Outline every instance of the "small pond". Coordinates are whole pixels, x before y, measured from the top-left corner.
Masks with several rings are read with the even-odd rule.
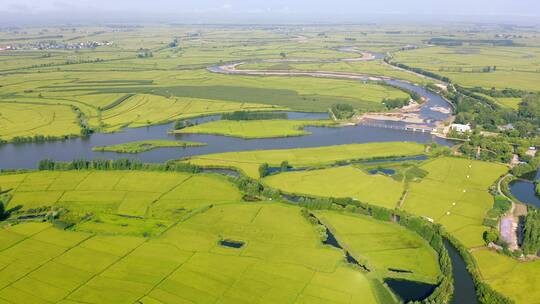
[[[380,173],[387,175],[394,175],[396,171],[394,169],[378,168],[377,169],[373,169],[368,171],[371,175],[374,175]]]
[[[238,249],[239,248],[243,247],[245,243],[241,241],[225,240],[220,240],[219,243],[221,246]]]
[[[528,204],[533,205],[538,208],[540,208],[540,197],[537,195],[535,182],[528,180],[519,179],[512,181],[509,185],[509,189],[512,195],[520,201]]]
[[[435,285],[420,282],[388,278],[384,280],[384,281],[394,293],[398,295],[404,302],[415,301],[420,301],[428,297],[434,291],[437,286]]]

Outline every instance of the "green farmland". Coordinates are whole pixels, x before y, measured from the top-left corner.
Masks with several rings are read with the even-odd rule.
[[[351,160],[420,155],[424,153],[424,146],[419,144],[406,142],[394,142],[390,143],[382,143],[356,144],[325,147],[294,149],[250,151],[213,154],[193,157],[188,160],[192,164],[204,166],[217,167],[236,168],[241,170],[250,177],[259,178],[259,174],[258,170],[260,165],[266,163],[272,166],[279,166],[283,161],[287,161],[290,165],[298,167],[303,167],[327,165],[340,161],[349,161]]]
[[[182,148],[200,146],[206,145],[202,143],[181,141],[167,140],[149,140],[147,141],[143,141],[131,142],[122,144],[106,146],[97,146],[92,148],[93,151],[104,152],[132,153],[139,153],[148,151],[159,148],[168,147],[180,147]]]
[[[452,158],[439,158],[425,164],[420,167],[430,173],[420,183],[412,183],[402,207],[409,212],[427,217],[436,222],[441,224],[467,247],[474,247],[483,245],[482,234],[487,228],[482,225],[483,219],[493,204],[493,199],[486,190],[508,170],[505,166],[483,162]]]
[[[350,166],[334,168],[283,173],[267,177],[263,181],[270,186],[281,190],[288,193],[311,195],[323,197],[350,197],[368,203],[385,207],[392,209],[396,207],[404,190],[404,185],[400,182],[396,181],[390,177],[379,175],[371,175],[358,168]]]
[[[30,221],[2,229],[0,245],[1,269],[0,299],[9,302],[56,303],[67,302],[99,303],[103,302],[130,303],[137,301],[144,303],[175,303],[189,301],[200,303],[220,302],[227,303],[291,303],[320,301],[378,303],[387,298],[380,278],[389,275],[383,267],[413,269],[415,273],[406,277],[434,283],[438,273],[435,255],[419,237],[393,224],[325,212],[320,214],[351,249],[381,269],[375,273],[365,273],[347,264],[341,251],[322,244],[316,228],[302,216],[298,207],[276,203],[241,203],[238,189],[218,175],[136,171],[40,171],[42,172],[0,175],[0,183],[13,197],[7,207],[18,207],[19,212],[30,212],[51,206],[56,210],[69,210],[61,219],[76,221],[68,231],[47,223]],[[387,233],[404,236],[391,241],[395,244],[381,247],[374,242],[367,251],[356,250],[356,236],[347,233],[349,224],[364,225],[381,236]],[[396,253],[395,249],[407,243],[410,248],[404,250],[416,253],[392,263]],[[235,240],[245,243],[241,249],[228,248],[219,244],[219,240]],[[417,266],[429,262],[429,268]],[[375,256],[371,249],[382,253]]]
[[[316,213],[319,219],[334,230],[338,239],[349,247],[345,248],[358,259],[362,261],[367,261],[369,267],[378,272],[380,276],[402,278],[433,283],[437,283],[437,277],[440,273],[436,252],[422,239],[415,234],[397,225],[390,225],[362,216],[357,216],[334,213],[325,211]],[[400,272],[392,271],[392,269],[402,271]],[[421,264],[415,264],[420,260]]]
[[[526,262],[517,261],[507,256],[501,255],[486,249],[474,251],[473,255],[477,262],[478,266],[483,278],[487,282],[498,291],[508,296],[517,303],[535,303],[537,298],[540,297],[539,291],[536,287],[540,281],[540,264],[539,260]]]
[[[247,138],[263,138],[284,137],[308,135],[310,132],[304,130],[305,127],[312,126],[328,126],[334,123],[330,121],[318,120],[309,121],[297,120],[288,120],[274,119],[272,120],[231,121],[227,120],[223,120],[206,123],[182,129],[174,132],[177,133],[214,134],[228,136]]]
[[[202,303],[379,304],[467,304],[476,298],[478,304],[540,304],[540,223],[535,217],[537,206],[516,194],[514,185],[535,172],[540,163],[540,26],[528,25],[533,15],[508,22],[489,13],[509,4],[490,4],[473,22],[395,23],[373,22],[360,18],[337,25],[321,21],[287,26],[295,5],[283,7],[283,21],[265,24],[276,8],[272,2],[267,10],[247,10],[253,24],[204,24],[204,18],[185,18],[170,9],[174,21],[149,23],[87,22],[77,14],[65,14],[75,19],[62,25],[42,24],[33,18],[45,20],[49,7],[44,4],[36,14],[24,5],[6,5],[7,17],[0,20],[0,304]],[[213,18],[234,16],[237,3],[212,8]],[[127,21],[133,17],[128,8],[137,4],[121,9]],[[453,124],[467,125],[471,132],[462,132]],[[110,20],[105,8],[100,18]],[[63,5],[50,4],[51,11]]]
[[[106,234],[153,235],[160,233],[174,223],[174,219],[192,210],[212,204],[238,201],[241,197],[239,191],[223,177],[211,175],[192,175],[185,173],[139,172],[123,171],[106,172],[96,171],[71,171],[53,172],[44,171],[35,173],[0,175],[0,183],[3,189],[9,189],[13,197],[6,208],[20,208],[24,210],[53,207],[55,209],[65,209],[70,210],[65,221],[77,223],[74,229],[78,231],[99,231]],[[210,186],[214,191],[206,191]],[[90,215],[91,219],[83,220]]]
[[[412,66],[419,67],[448,77],[459,84],[469,87],[478,86],[488,88],[496,87],[500,89],[509,88],[538,91],[538,83],[540,79],[539,64],[536,58],[540,55],[538,48],[514,47],[461,46],[447,47],[438,46],[418,49],[412,51],[396,53],[396,61]],[[496,71],[484,72],[482,69],[488,66],[496,66]]]

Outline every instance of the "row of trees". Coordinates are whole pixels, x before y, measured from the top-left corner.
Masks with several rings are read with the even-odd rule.
[[[409,104],[409,98],[395,98],[389,99],[385,98],[383,101],[383,103],[387,109],[392,109],[401,108]]]
[[[540,210],[533,207],[529,207],[527,216],[525,220],[523,242],[522,249],[525,254],[532,254],[537,255],[540,251]]]
[[[236,112],[222,114],[221,117],[224,120],[238,120],[236,121],[245,120],[260,120],[281,119],[287,119],[288,117],[287,113],[281,112],[283,113],[275,112],[260,112],[238,111],[234,111]]]
[[[159,171],[171,171],[196,173],[201,171],[200,167],[187,163],[182,163],[171,161],[164,163],[153,164],[149,163],[144,163],[139,160],[135,160],[123,158],[122,159],[110,160],[97,159],[95,160],[75,160],[68,162],[57,162],[50,159],[45,159],[38,162],[38,170],[116,170],[136,170]]]
[[[10,212],[6,210],[7,205],[11,197],[9,194],[3,193],[2,194],[2,190],[0,187],[0,221],[2,221],[8,218],[10,213]]]
[[[392,61],[392,57],[386,57],[385,56],[384,61],[389,64],[403,69],[409,70],[422,75],[435,79],[448,83],[450,80],[448,77],[442,76],[432,72],[419,68],[414,68],[404,64]]]
[[[33,136],[17,136],[12,138],[11,142],[14,143],[39,143],[51,141],[58,141],[65,140],[75,137],[70,135],[62,136],[51,136],[39,135],[35,135]]]

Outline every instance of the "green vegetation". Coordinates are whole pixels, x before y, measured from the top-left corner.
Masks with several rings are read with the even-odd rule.
[[[393,225],[364,216],[348,214],[342,214],[326,211],[316,211],[316,216],[328,227],[332,230],[341,243],[346,244],[346,250],[362,264],[366,264],[371,271],[376,271],[381,277],[388,277],[399,278],[436,284],[440,273],[437,254],[426,241],[416,234],[398,225]]]
[[[381,276],[404,277],[441,284],[426,303],[445,303],[451,292],[448,263],[440,236],[445,234],[457,246],[473,274],[481,304],[508,303],[496,290],[518,303],[538,302],[539,261],[522,261],[479,247],[499,236],[491,229],[509,206],[503,197],[493,197],[486,191],[507,168],[501,165],[455,158],[436,158],[423,163],[365,164],[328,168],[357,160],[424,154],[424,146],[407,143],[382,143],[378,144],[213,154],[165,164],[145,164],[130,160],[106,161],[39,162],[41,172],[0,174],[0,215],[5,225],[19,224],[0,230],[0,302],[38,303],[67,302],[104,303],[252,302],[389,303],[395,301],[380,281]],[[526,163],[513,168],[515,176],[536,170],[539,160],[526,154],[528,147],[540,145],[539,51],[540,40],[529,29],[492,27],[476,31],[405,26],[397,30],[380,26],[223,27],[164,25],[7,29],[0,33],[2,45],[30,45],[25,49],[1,51],[0,142],[38,142],[176,121],[175,129],[191,130],[186,118],[224,114],[231,125],[207,124],[194,127],[241,137],[303,135],[299,122],[257,121],[276,116],[265,112],[291,110],[318,112],[332,111],[337,119],[348,119],[355,113],[383,111],[404,105],[414,94],[369,81],[327,79],[311,77],[254,77],[213,73],[206,68],[221,62],[253,62],[239,67],[244,69],[330,71],[392,77],[428,86],[430,90],[439,91],[456,105],[456,123],[470,123],[474,131],[458,151],[470,158],[507,163],[515,152]],[[318,228],[308,224],[297,207],[263,201],[280,198],[275,188],[316,198],[301,198],[299,204],[309,209],[336,209],[316,212],[351,253],[375,271],[366,274],[344,262],[343,252],[321,244]],[[532,210],[526,222],[524,248],[529,255],[538,249],[538,218]],[[234,167],[250,176],[232,180],[211,174],[197,174],[199,166]],[[83,43],[88,40],[115,42],[89,49],[35,48],[38,43]],[[365,57],[356,48],[389,54],[385,60],[355,61],[352,57]],[[126,151],[157,147],[163,143],[130,143],[114,148]],[[368,175],[365,170],[379,167],[397,170],[394,175]],[[225,248],[217,242],[224,239],[244,242],[242,249]],[[374,221],[399,221],[400,225],[419,234],[426,242],[395,224]],[[392,273],[388,267],[414,271],[410,273]],[[480,136],[480,131],[497,132],[497,137]],[[287,172],[291,167],[311,169],[303,172]],[[450,82],[446,91],[433,83]],[[256,60],[287,58],[287,62]],[[374,251],[379,245],[393,250]],[[242,199],[264,202],[238,203]],[[498,38],[501,31],[513,36]],[[436,256],[441,269],[433,268]],[[397,255],[408,249],[414,254]]]
[[[537,255],[540,251],[540,211],[534,207],[530,207],[527,214],[523,231],[523,244],[522,246],[524,254],[528,254]]]
[[[485,225],[497,229],[498,225],[499,219],[511,209],[512,203],[505,197],[501,195],[495,195],[494,200],[493,207],[488,211],[483,223]]]
[[[424,146],[419,144],[408,142],[390,142],[386,143],[379,143],[357,144],[323,147],[295,149],[269,150],[234,152],[204,155],[205,156],[196,156],[189,159],[189,163],[202,166],[233,168],[238,168],[251,178],[259,178],[259,166],[264,163],[277,167],[284,161],[288,161],[289,165],[296,167],[303,167],[329,165],[338,162],[344,162],[356,160],[365,160],[377,158],[382,158],[419,155],[424,153]]]
[[[109,110],[101,112],[101,121],[102,127],[108,130],[115,130],[126,126],[133,127],[147,126],[147,125],[200,116],[214,114],[219,114],[242,109],[250,110],[272,110],[276,108],[258,104],[247,104],[231,102],[220,102],[209,100],[190,98],[169,98],[160,96],[144,94],[138,94],[121,103],[121,104]]]
[[[257,120],[280,119],[287,119],[287,113],[283,113],[277,112],[273,113],[263,112],[256,112],[238,111],[234,111],[236,112],[222,114],[221,117],[224,120]]]
[[[410,99],[408,98],[403,98],[399,99],[387,99],[383,100],[383,104],[388,108],[386,109],[392,109],[401,108],[409,104],[410,103]]]
[[[93,151],[106,152],[129,153],[140,153],[152,150],[153,149],[167,147],[184,147],[204,146],[204,143],[191,142],[170,140],[148,140],[146,141],[139,141],[107,146],[100,146],[91,148]]]
[[[347,104],[333,104],[330,110],[332,114],[338,119],[347,119],[351,118],[354,114],[354,109],[351,105]]]
[[[315,199],[303,198],[298,203],[304,208],[301,213],[313,223],[316,224],[318,220],[314,221],[308,210],[328,210],[337,211],[350,216],[354,214],[362,214],[384,222],[397,221],[398,224],[415,233],[425,240],[437,253],[441,272],[438,281],[438,285],[429,297],[421,301],[423,303],[447,303],[450,299],[453,292],[452,277],[452,268],[450,259],[447,251],[443,243],[444,230],[438,225],[433,224],[422,218],[405,213],[399,210],[391,210],[366,204],[349,199]],[[488,288],[481,288],[478,293],[481,298],[488,296],[500,297],[497,293],[492,291]],[[416,245],[427,244],[415,239],[414,241]],[[345,246],[345,250],[350,250],[349,244],[339,242]],[[380,297],[385,299],[382,303],[395,302],[386,298]],[[393,262],[383,259],[376,259],[380,262]],[[360,259],[360,263],[369,264],[366,260]],[[350,240],[354,241],[355,234],[349,236]],[[377,271],[372,271],[371,275],[378,276]],[[326,238],[325,231],[320,237]],[[471,270],[475,271],[476,267],[472,265]],[[468,252],[466,250],[463,256],[467,256]],[[391,227],[381,229],[385,231]],[[483,304],[492,303],[482,301]],[[420,256],[426,256],[420,252]],[[318,225],[319,228],[327,229]],[[423,251],[418,246],[418,250]],[[425,252],[430,252],[428,248]],[[371,245],[377,246],[377,243]]]
[[[500,254],[489,249],[482,249],[471,252],[475,259],[483,280],[491,286],[495,290],[508,297],[516,303],[525,304],[534,304],[540,296],[540,291],[536,287],[540,278],[540,260],[528,262],[522,262],[508,256]],[[492,301],[487,303],[508,303],[506,302],[495,302],[493,298]]]
[[[418,183],[411,183],[403,207],[406,211],[429,218],[435,222],[440,224],[451,234],[467,247],[480,246],[484,244],[482,234],[486,229],[483,225],[485,214],[493,207],[493,198],[486,190],[507,170],[505,166],[483,162],[456,158],[442,157],[427,162],[420,167],[430,173]]]
[[[39,141],[34,139],[38,135],[45,137],[58,139],[71,136],[77,136],[81,133],[76,120],[76,115],[69,106],[55,105],[44,105],[28,103],[2,103],[0,107],[0,136],[3,140],[19,142],[24,141]],[[24,140],[27,138],[33,138],[30,140]]]
[[[222,176],[173,172],[86,170],[76,171],[44,171],[0,175],[0,183],[14,195],[8,206],[18,206],[8,221],[20,224],[1,230],[0,256],[5,266],[0,270],[2,299],[6,301],[17,299],[32,302],[46,301],[51,302],[69,301],[130,303],[139,299],[143,302],[159,300],[163,302],[228,300],[239,302],[262,297],[271,302],[292,302],[296,300],[348,303],[352,300],[364,303],[388,303],[388,292],[381,283],[382,276],[396,276],[435,282],[439,276],[436,253],[419,237],[390,223],[385,223],[362,217],[339,215],[327,211],[321,214],[344,240],[344,245],[356,254],[357,235],[343,232],[353,228],[372,231],[369,251],[357,251],[369,264],[380,268],[377,273],[364,273],[346,264],[342,251],[321,244],[318,231],[304,219],[298,207],[288,205],[264,203],[235,203],[241,199],[239,191]],[[238,249],[228,248],[218,244],[223,239],[243,242],[244,246]],[[391,273],[383,267],[396,267],[415,270],[413,274]],[[377,240],[384,236],[393,240],[381,248]],[[210,284],[215,288],[204,292],[200,290]],[[404,256],[400,251],[415,252]],[[40,223],[36,221],[46,220],[53,223]],[[68,231],[57,229],[70,227]],[[62,167],[60,162],[53,167]],[[46,279],[47,285],[40,283]]]
[[[269,186],[283,191],[284,192],[310,196],[352,198],[367,203],[392,209],[396,207],[404,190],[404,185],[389,177],[379,174],[375,175],[371,175],[360,169],[350,166],[325,169],[282,173],[269,176],[262,181]]]
[[[416,68],[420,68],[429,72],[442,75],[461,85],[471,87],[496,88],[500,89],[511,88],[527,90],[538,90],[536,84],[540,79],[538,71],[539,65],[535,59],[539,50],[535,47],[499,46],[471,44],[460,46],[440,46],[424,48],[403,52],[394,53],[396,61]],[[528,40],[522,40],[525,44]]]
[[[269,120],[218,120],[185,128],[175,131],[175,133],[191,133],[214,134],[246,138],[268,138],[281,137],[298,136],[311,134],[303,129],[308,126],[329,126],[335,123],[327,120],[291,120],[271,119]]]
[[[81,170],[79,171],[44,171],[18,174],[0,175],[0,184],[9,190],[12,197],[7,207],[17,209],[10,215],[15,218],[24,218],[28,214],[32,214],[34,218],[45,218],[49,212],[55,211],[58,216],[54,221],[61,225],[73,226],[75,231],[98,231],[105,234],[120,234],[146,236],[157,235],[173,224],[178,216],[184,215],[190,211],[207,205],[240,200],[241,196],[237,189],[223,177],[214,175],[182,173],[178,172],[109,171]]]

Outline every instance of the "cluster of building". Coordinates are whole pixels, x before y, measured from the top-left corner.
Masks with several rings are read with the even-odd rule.
[[[52,40],[50,41],[42,41],[30,43],[20,44],[16,44],[0,45],[0,51],[9,50],[38,50],[61,49],[90,49],[102,46],[108,46],[113,45],[113,41],[91,41],[72,43],[57,42],[57,41]]]

